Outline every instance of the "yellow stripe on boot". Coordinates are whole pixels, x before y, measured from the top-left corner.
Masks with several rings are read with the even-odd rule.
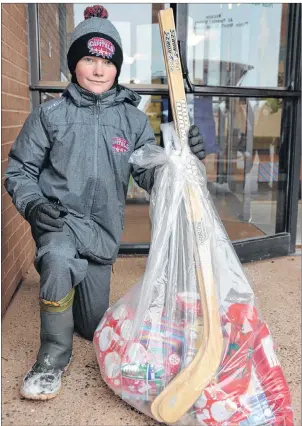
[[[58,301],[49,301],[42,298],[38,299],[40,300],[40,307],[43,311],[50,312],[62,312],[68,309],[73,303],[75,291],[74,287],[67,295],[60,300]]]

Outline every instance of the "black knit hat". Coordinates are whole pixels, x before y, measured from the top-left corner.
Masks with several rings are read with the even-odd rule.
[[[95,6],[91,7],[86,7],[84,14],[85,20],[80,23],[74,30],[71,36],[71,42],[67,57],[69,70],[75,80],[75,70],[78,61],[85,56],[101,57],[102,58],[109,59],[117,68],[116,80],[120,73],[123,60],[122,44],[119,33],[112,23],[108,19],[108,12],[103,6]]]

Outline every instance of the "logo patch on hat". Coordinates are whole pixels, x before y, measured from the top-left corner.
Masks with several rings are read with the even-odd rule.
[[[87,45],[90,53],[93,54],[97,56],[101,56],[107,58],[112,58],[115,52],[115,47],[110,41],[103,38],[98,37],[94,37],[88,41]]]
[[[128,141],[122,138],[116,137],[115,136],[112,140],[113,144],[112,146],[113,150],[120,153],[127,152],[129,151],[129,145]]]

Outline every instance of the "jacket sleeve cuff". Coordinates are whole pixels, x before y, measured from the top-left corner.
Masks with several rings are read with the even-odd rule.
[[[25,203],[24,201],[20,207],[19,211],[23,217],[27,220],[31,210],[38,205],[44,203],[48,201],[46,198],[42,197],[39,196],[26,201]]]

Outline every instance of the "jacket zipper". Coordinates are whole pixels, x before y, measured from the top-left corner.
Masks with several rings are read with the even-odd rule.
[[[96,146],[96,150],[94,158],[94,162],[95,176],[97,176],[97,172],[98,156],[98,148],[99,128],[99,117],[100,107],[100,103],[99,98],[96,103],[96,117],[95,136]],[[92,199],[91,209],[90,216],[92,213],[95,195],[96,193],[96,183],[95,186]]]
[[[97,120],[99,117],[99,112],[100,106],[100,102],[101,101],[97,100],[97,105],[96,103],[97,111]]]

